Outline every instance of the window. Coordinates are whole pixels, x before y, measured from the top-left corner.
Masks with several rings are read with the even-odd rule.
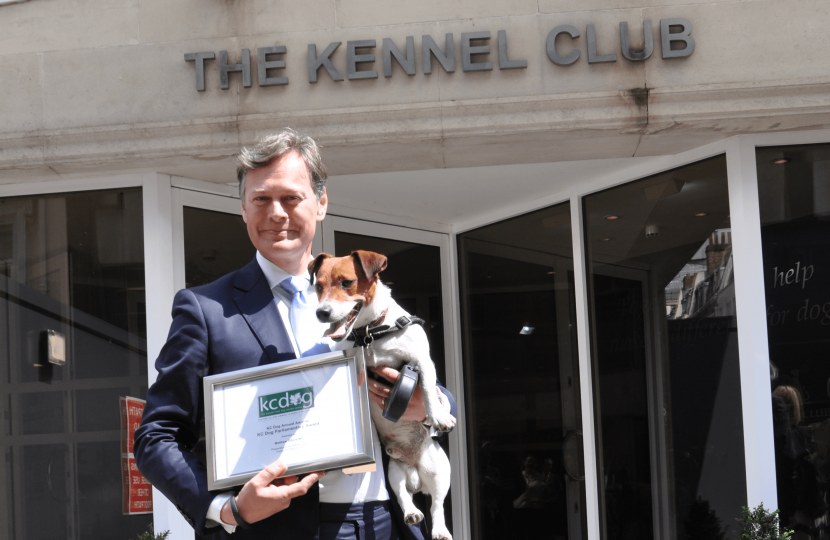
[[[465,382],[467,444],[472,533],[474,539],[587,539],[582,440],[582,424],[576,330],[570,208],[565,203],[458,235],[458,243]]]
[[[0,443],[4,456],[0,470],[0,536],[17,539],[36,538],[131,538],[148,528],[152,515],[122,515],[122,485],[120,396],[146,397],[147,367],[142,190],[126,189],[0,199],[0,405],[2,424]],[[48,362],[45,340],[50,332],[65,340],[65,365]]]
[[[704,538],[703,531],[735,529],[735,520],[746,500],[743,430],[732,251],[725,156],[719,156],[584,197],[585,236],[589,290],[600,512],[604,539],[612,540],[632,538]]]
[[[796,532],[798,538],[815,539],[828,537],[827,505],[830,459],[830,144],[758,148],[756,152],[766,299],[777,489],[781,523]]]

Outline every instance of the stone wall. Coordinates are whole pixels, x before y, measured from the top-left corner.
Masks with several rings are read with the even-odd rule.
[[[276,127],[292,124],[320,138],[325,147],[325,156],[333,174],[673,154],[736,133],[818,128],[830,125],[830,31],[830,4],[824,0],[671,1],[667,0],[485,0],[390,2],[386,0],[305,0],[291,3],[268,0],[33,0],[0,8],[0,183],[128,170],[156,171],[222,182],[232,179],[232,156],[239,146]],[[374,39],[376,61],[358,68],[379,70],[378,79],[334,81],[321,67],[316,84],[308,83],[307,46],[315,43],[319,55],[330,42],[342,42],[330,60],[345,78],[348,40]],[[184,62],[185,53],[227,50],[231,64],[239,61],[243,47],[252,50],[252,86],[244,89],[240,73],[231,73],[229,89],[220,89],[218,59],[206,63],[205,92],[196,91],[195,62]],[[694,55],[679,59],[661,59],[660,19],[682,17],[693,21]],[[489,31],[493,71],[461,71],[461,32]],[[255,49],[275,45],[286,46],[286,68],[269,74],[288,76],[288,86],[258,86]],[[381,40],[389,37],[404,51],[406,35],[415,37],[416,73],[410,77],[394,62],[392,78],[382,76]],[[434,60],[432,74],[422,72],[421,37],[429,34],[443,49],[446,32],[454,35],[456,71],[448,74]],[[574,46],[582,52],[575,64],[560,67],[549,60],[544,46],[549,30],[560,24],[573,25],[582,34],[570,44],[564,36],[556,43],[564,53]],[[619,22],[628,21],[634,47],[643,47],[643,20],[653,21],[654,53],[646,62],[631,62],[620,55]],[[586,25],[596,25],[598,53],[617,53],[616,63],[587,63]],[[509,58],[527,60],[527,69],[498,70],[498,30],[507,31]]]

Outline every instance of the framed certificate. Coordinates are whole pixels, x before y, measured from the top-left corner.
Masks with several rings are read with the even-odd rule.
[[[294,475],[319,470],[347,468],[374,462],[374,431],[371,425],[364,359],[362,347],[216,375],[204,377],[205,419],[208,489],[213,490],[244,484],[267,465],[280,458],[287,467],[286,475]]]

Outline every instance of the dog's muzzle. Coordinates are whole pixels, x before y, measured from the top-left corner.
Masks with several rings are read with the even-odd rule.
[[[362,302],[357,302],[355,305],[345,317],[331,323],[329,328],[324,335],[337,342],[341,341],[348,336],[352,329],[359,313],[363,306]],[[328,318],[331,316],[331,308],[324,307],[317,310],[317,318],[322,322],[330,322],[324,319],[323,315],[327,312]]]

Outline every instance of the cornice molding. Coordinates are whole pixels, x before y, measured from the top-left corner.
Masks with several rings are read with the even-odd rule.
[[[314,135],[325,148],[353,149],[360,154],[372,151],[365,148],[380,144],[443,143],[494,137],[509,146],[514,135],[522,146],[534,135],[556,138],[579,132],[581,137],[602,136],[653,135],[668,132],[678,133],[677,151],[684,151],[682,132],[711,133],[726,135],[827,127],[830,123],[830,79],[779,81],[747,84],[742,83],[618,91],[405,104],[385,106],[313,110],[286,113],[227,116],[179,121],[127,124],[0,134],[0,176],[3,170],[70,164],[135,161],[163,158],[221,159],[236,153],[241,145],[253,143],[260,135],[282,125],[294,125]]]

